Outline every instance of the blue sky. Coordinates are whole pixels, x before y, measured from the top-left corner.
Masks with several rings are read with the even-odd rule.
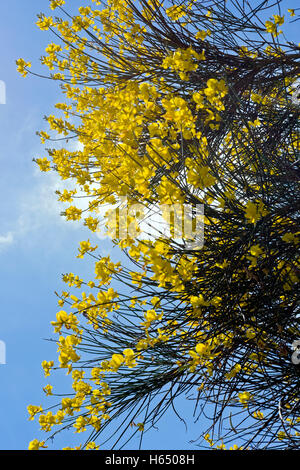
[[[27,449],[29,441],[44,436],[39,431],[38,423],[29,421],[26,408],[29,404],[45,404],[47,400],[41,388],[49,382],[44,378],[40,363],[56,357],[56,346],[45,340],[53,335],[50,323],[56,317],[57,301],[54,291],[60,291],[65,287],[60,278],[62,273],[73,272],[83,276],[93,269],[92,263],[75,258],[79,241],[87,239],[91,234],[77,223],[65,222],[60,215],[61,208],[57,202],[54,192],[61,185],[55,175],[40,173],[32,161],[33,157],[46,156],[35,132],[44,128],[43,115],[53,113],[53,105],[60,100],[60,93],[56,83],[32,77],[24,79],[16,71],[15,60],[21,57],[32,62],[32,69],[38,66],[38,60],[47,45],[52,39],[50,34],[39,31],[35,24],[36,14],[42,11],[47,12],[48,0],[13,0],[2,3],[0,21],[1,67],[0,78],[6,85],[6,105],[0,105],[0,136],[1,140],[0,163],[0,245],[1,307],[0,340],[6,343],[6,365],[0,365],[0,449]],[[197,437],[198,426],[192,426],[190,433],[186,433],[184,425],[169,414],[160,422],[159,431],[154,431],[145,436],[144,449],[194,449],[189,439]],[[60,436],[55,442],[53,448],[58,448],[75,443],[79,438],[71,432]],[[63,392],[71,385],[63,370],[56,380]],[[108,240],[98,240],[100,252],[107,255],[112,248]],[[287,2],[290,8],[296,8],[297,0]],[[188,408],[185,404],[184,410],[188,413]]]

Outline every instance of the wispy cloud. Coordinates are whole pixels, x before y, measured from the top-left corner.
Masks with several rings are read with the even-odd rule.
[[[33,165],[31,169],[31,175],[24,180],[24,184],[19,185],[15,194],[15,205],[3,222],[3,226],[0,232],[0,252],[6,251],[16,244],[25,243],[31,244],[48,241],[52,246],[54,242],[58,244],[60,239],[66,236],[67,232],[71,234],[81,229],[84,234],[82,239],[93,238],[95,244],[100,240],[108,237],[102,230],[93,234],[84,226],[82,221],[67,221],[65,217],[61,215],[70,204],[58,201],[58,195],[54,193],[57,191],[63,192],[64,189],[70,190],[76,188],[77,192],[76,197],[72,203],[82,210],[86,210],[88,206],[88,200],[80,189],[75,180],[62,180],[56,172],[41,173],[37,165]],[[25,129],[19,129],[18,133],[20,142],[24,140],[24,134],[27,135],[32,131],[30,122],[26,122]],[[68,143],[67,148],[72,151],[80,151],[84,148],[81,143],[75,140]],[[103,207],[93,216],[98,218],[103,222],[104,214],[109,207]],[[39,151],[33,152],[34,144],[32,147],[32,153],[38,155]],[[14,167],[18,173],[18,164]],[[89,212],[85,212],[83,216],[88,216]],[[31,129],[26,129],[28,125]]]
[[[40,237],[44,241],[48,239],[52,241],[57,240],[60,235],[64,236],[66,230],[74,231],[82,228],[82,223],[78,222],[66,221],[65,217],[61,216],[61,212],[66,209],[66,205],[57,200],[58,196],[55,193],[56,190],[61,190],[67,186],[54,174],[39,174],[33,174],[31,187],[24,189],[20,194],[20,201],[15,211],[11,215],[11,220],[6,221],[7,228],[7,232],[0,234],[0,253],[8,249],[15,243],[19,243],[24,240],[34,244]]]
[[[4,235],[0,235],[0,251],[1,251],[7,246],[12,244],[14,240],[14,237],[12,232],[8,232],[8,233]]]

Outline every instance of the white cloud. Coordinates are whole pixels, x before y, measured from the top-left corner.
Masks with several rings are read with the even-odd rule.
[[[80,222],[67,221],[61,214],[69,205],[58,201],[58,195],[54,193],[56,190],[63,191],[64,188],[70,189],[73,187],[71,183],[61,180],[57,174],[51,173],[41,174],[39,170],[33,177],[34,183],[30,191],[25,193],[22,199],[21,206],[21,213],[17,220],[17,225],[16,230],[20,233],[24,234],[30,231],[37,230],[47,227],[51,227],[63,224],[70,228],[81,228]],[[84,204],[80,198],[79,203],[75,202],[78,207],[83,208]]]
[[[7,246],[12,244],[14,240],[14,237],[12,232],[9,232],[5,235],[0,235],[0,250],[1,250]]]
[[[64,182],[60,181],[58,175],[49,173],[43,174],[39,173],[32,176],[32,184],[30,188],[22,191],[20,196],[21,200],[19,204],[8,223],[8,232],[0,235],[0,252],[7,250],[14,242],[18,243],[25,240],[32,244],[40,238],[44,240],[51,239],[54,243],[54,237],[57,242],[60,234],[63,236],[66,230],[74,230],[82,229],[82,223],[78,221],[66,221],[65,217],[61,216],[61,212],[69,205],[59,202],[54,190],[63,190],[66,186]]]
[[[7,227],[6,229],[7,233],[0,234],[0,251],[7,249],[14,243],[19,243],[25,241],[29,243],[38,243],[40,238],[43,242],[47,239],[50,243],[59,242],[59,238],[65,236],[67,231],[81,230],[86,232],[82,239],[90,238],[91,242],[94,237],[94,244],[100,239],[107,238],[107,235],[103,233],[103,229],[97,233],[90,232],[87,227],[83,227],[83,221],[68,221],[61,214],[70,204],[58,201],[58,196],[55,191],[71,190],[76,188],[77,192],[76,196],[82,196],[73,200],[72,204],[83,210],[87,209],[88,205],[88,198],[84,197],[85,193],[81,192],[76,180],[62,180],[56,172],[41,173],[37,165],[34,165],[31,180],[31,185],[19,188],[18,194],[19,200],[18,205],[11,214],[11,219],[6,221]],[[99,218],[103,223],[104,214],[109,207],[102,208],[93,216]],[[74,141],[69,146],[73,151],[82,150],[82,145]],[[88,211],[82,217],[89,216]]]

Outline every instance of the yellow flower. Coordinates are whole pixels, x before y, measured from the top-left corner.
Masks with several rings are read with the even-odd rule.
[[[207,87],[204,91],[207,96],[211,96],[213,94],[220,94],[222,97],[226,95],[228,91],[227,87],[224,80],[210,79],[207,82]]]
[[[39,166],[40,170],[44,172],[50,171],[50,161],[45,157],[46,158],[41,158],[35,159],[35,161]]]
[[[125,358],[120,354],[113,354],[110,363],[111,367],[115,370],[117,370],[124,362]]]
[[[48,447],[44,445],[45,443],[45,441],[40,441],[36,439],[35,439],[29,443],[29,445],[28,449],[31,450],[39,450],[41,448],[46,448]]]
[[[135,355],[134,351],[132,349],[128,348],[123,351],[123,353],[125,360],[126,365],[130,368],[136,366]]]
[[[70,207],[66,209],[65,213],[67,220],[80,220],[82,212],[82,210],[77,208],[74,206],[70,206]]]
[[[42,366],[44,370],[45,376],[49,376],[50,375],[50,371],[51,369],[54,365],[54,361],[43,361],[42,364]]]
[[[96,445],[95,442],[92,441],[88,443],[85,448],[87,450],[99,450],[99,446]]]
[[[43,410],[44,409],[40,406],[29,405],[27,408],[29,415],[30,415],[29,420],[33,420],[36,414],[41,413]]]
[[[51,17],[47,17],[43,16],[41,19],[40,17],[36,24],[42,30],[48,30],[52,25],[53,27],[53,18]]]
[[[86,253],[95,251],[98,247],[98,245],[97,245],[94,247],[92,247],[89,240],[85,241],[80,242],[80,248],[78,249],[79,253],[77,256],[79,258],[83,258],[83,257]]]
[[[202,343],[198,343],[195,348],[198,355],[199,354],[200,356],[204,356],[210,353],[210,347],[206,344]]]
[[[277,37],[283,31],[277,29],[277,25],[282,25],[284,22],[284,16],[277,15],[273,15],[274,20],[274,24],[273,22],[268,20],[268,21],[265,22],[266,30],[268,32],[274,35],[274,37]]]
[[[253,415],[254,418],[262,420],[264,417],[263,413],[262,412],[258,410],[259,411],[254,412]]]
[[[211,35],[211,31],[210,30],[204,31],[206,30],[200,30],[196,33],[195,38],[197,39],[206,40],[204,39],[208,36],[206,35]]]
[[[84,219],[84,225],[85,225],[93,232],[95,232],[97,229],[99,224],[99,220],[90,216]]]
[[[264,205],[261,201],[254,202],[248,201],[245,208],[245,216],[251,223],[255,223],[264,216],[268,213],[268,212]]]
[[[274,15],[273,15],[275,22],[275,24],[282,25],[284,22],[284,15],[282,16],[276,14]]]
[[[283,241],[287,242],[288,243],[293,243],[297,244],[298,240],[299,240],[299,236],[296,235],[300,235],[300,232],[296,233],[294,233],[288,232],[281,237]]]
[[[43,388],[43,390],[46,394],[47,396],[52,395],[52,392],[53,386],[49,384],[47,385]]]
[[[25,60],[21,58],[17,60],[16,59],[17,70],[22,76],[27,77],[25,76],[29,73],[28,72],[26,69],[31,67],[31,63],[29,62],[23,61]]]
[[[237,446],[239,445],[234,444],[229,450],[241,450],[244,448]]]
[[[76,429],[76,433],[84,432],[86,429],[85,424],[86,426],[87,422],[84,416],[79,416],[76,420],[76,421],[73,425]]]
[[[234,377],[239,373],[242,368],[240,364],[235,364],[235,366],[233,366],[231,370],[227,373],[226,374],[225,376],[227,380],[229,380]]]
[[[181,5],[175,5],[166,9],[166,13],[169,18],[173,21],[176,21],[182,17],[186,15],[186,13],[185,8]]]
[[[277,435],[277,436],[279,440],[283,440],[283,439],[287,438],[287,434],[283,431],[279,431]]]
[[[65,4],[65,0],[52,0],[50,4],[50,8],[53,10],[60,6],[63,6]]]
[[[271,21],[267,20],[269,21],[266,21],[265,25],[266,27],[266,31],[273,34],[276,34],[277,28],[275,24]]]
[[[241,392],[238,394],[239,400],[243,405],[247,406],[248,401],[251,400],[252,396],[249,392],[243,391],[245,392]]]
[[[78,332],[78,329],[76,325],[79,323],[75,315],[71,314],[69,314],[66,312],[62,310],[60,310],[56,315],[56,321],[50,323],[55,327],[54,331],[56,332],[60,332],[62,327],[64,327],[68,329],[72,329],[73,331]],[[72,297],[71,295],[70,298]]]
[[[195,167],[189,170],[188,169],[187,176],[188,182],[197,188],[203,189],[207,187],[209,187],[215,184],[216,183],[216,179],[210,172],[208,167],[204,166],[199,168]]]
[[[250,248],[250,252],[252,256],[257,257],[259,257],[263,252],[263,251],[259,245],[257,244],[255,245],[254,245]]]

